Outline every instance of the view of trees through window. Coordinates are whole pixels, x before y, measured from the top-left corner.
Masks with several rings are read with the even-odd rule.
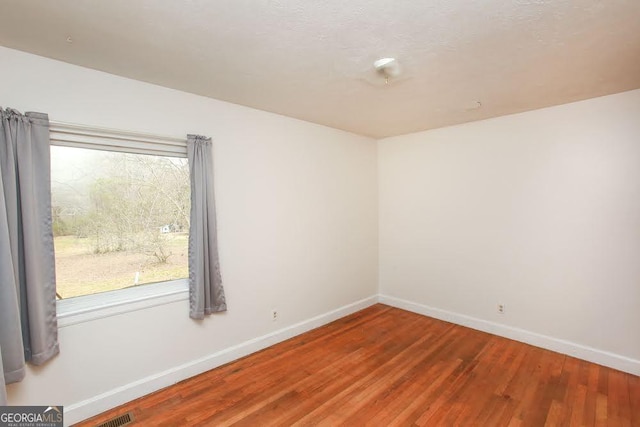
[[[56,146],[51,146],[52,213],[56,262],[57,292],[61,299],[151,283],[188,277],[188,239],[190,200],[189,173],[187,159],[115,152]]]

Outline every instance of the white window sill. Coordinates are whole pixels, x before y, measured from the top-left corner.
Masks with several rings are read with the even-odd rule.
[[[188,278],[158,283],[145,285],[118,290],[66,299],[57,301],[57,309],[58,327],[64,327],[93,320],[148,308],[188,299]]]

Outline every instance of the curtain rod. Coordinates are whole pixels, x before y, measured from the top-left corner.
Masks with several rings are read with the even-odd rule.
[[[179,138],[153,134],[149,133],[136,132],[123,130],[70,123],[55,121],[50,121],[50,131],[64,133],[71,132],[79,135],[96,136],[96,134],[115,136],[123,138],[129,138],[140,141],[141,140],[150,140],[156,142],[163,142],[178,145],[186,145],[186,138]]]

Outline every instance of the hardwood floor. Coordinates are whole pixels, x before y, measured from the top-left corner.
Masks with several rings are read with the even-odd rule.
[[[640,378],[632,375],[503,338],[379,304],[240,360],[202,374],[83,422],[80,426],[95,426],[115,416],[131,411],[136,419],[133,425],[156,426],[268,426],[340,425],[403,426],[412,425],[445,426],[640,426]]]

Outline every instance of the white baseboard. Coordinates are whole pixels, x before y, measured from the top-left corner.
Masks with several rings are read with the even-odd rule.
[[[222,350],[207,356],[122,386],[86,400],[64,407],[64,413],[65,425],[73,424],[143,396],[240,358],[321,326],[370,306],[378,302],[378,296],[375,295],[301,322]]]
[[[505,325],[444,310],[398,298],[379,294],[379,302],[384,304],[467,327],[507,338],[574,357],[635,375],[640,375],[640,360],[633,359],[620,355],[601,350],[564,340]]]

